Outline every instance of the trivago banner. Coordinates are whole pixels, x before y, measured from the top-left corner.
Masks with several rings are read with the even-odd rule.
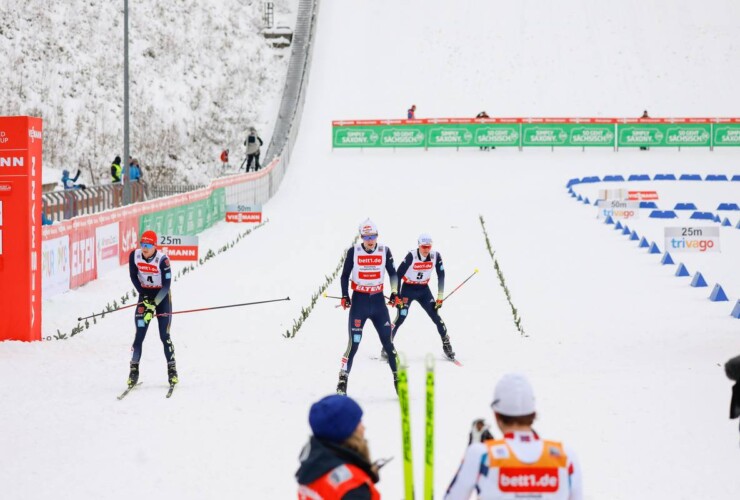
[[[728,118],[619,119],[613,118],[490,118],[486,119],[442,118],[436,119],[402,120],[341,120],[332,122],[332,147],[337,148],[376,148],[501,147],[593,147],[689,147],[740,146],[740,119]]]

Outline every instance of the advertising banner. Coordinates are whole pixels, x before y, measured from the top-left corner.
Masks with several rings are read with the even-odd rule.
[[[639,202],[635,201],[609,200],[599,200],[597,208],[597,219],[604,219],[609,216],[614,220],[622,220],[635,219],[639,218]]]
[[[0,340],[17,340],[28,341],[41,340],[42,245],[41,233],[42,139],[42,119],[25,116],[0,117],[0,197],[2,216],[0,223]]]
[[[96,257],[95,232],[95,226],[80,228],[70,235],[70,249],[71,271],[70,288],[76,288],[88,282],[97,278]]]
[[[119,222],[96,227],[95,231],[96,237],[96,257],[98,276],[102,276],[105,273],[116,268],[120,265],[119,250]]]
[[[654,120],[646,122],[618,124],[618,147],[711,147],[711,123],[668,123],[664,120]]]
[[[70,280],[70,270],[69,237],[64,235],[63,237],[47,240],[42,242],[42,290],[43,299],[69,290]]]
[[[119,223],[119,265],[128,265],[130,253],[137,248],[139,235],[139,217],[130,215],[122,217]]]
[[[225,217],[226,222],[247,223],[262,223],[262,209],[261,205],[250,205],[236,204],[234,205],[227,205]]]
[[[167,255],[172,261],[198,261],[198,257],[199,240],[198,236],[191,235],[183,236],[159,235],[159,247],[163,253]]]
[[[695,253],[720,252],[720,228],[716,226],[704,226],[702,227],[668,227],[664,228],[665,246],[667,252],[690,252]]]
[[[732,119],[726,119],[718,121],[720,122],[713,125],[713,146],[718,147],[740,147],[740,120]]]
[[[548,146],[569,147],[614,147],[615,133],[615,126],[610,123],[552,123],[543,121],[542,123],[522,123],[522,147],[529,147]]]

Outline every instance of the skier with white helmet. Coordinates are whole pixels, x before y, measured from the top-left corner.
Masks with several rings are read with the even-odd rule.
[[[342,359],[337,388],[337,394],[347,394],[348,376],[362,337],[362,333],[365,322],[370,319],[378,333],[390,366],[397,393],[397,362],[391,339],[391,325],[389,313],[385,305],[383,291],[386,272],[389,278],[391,289],[388,305],[396,307],[401,304],[397,294],[398,280],[390,248],[377,243],[378,234],[377,227],[369,218],[359,225],[359,232],[362,242],[348,249],[345,259],[340,281],[342,292],[341,306],[345,309],[350,308],[348,328],[349,338],[347,348]],[[351,282],[352,297],[348,296]]]
[[[410,306],[413,301],[417,301],[436,325],[442,343],[445,356],[449,359],[454,361],[455,353],[452,348],[446,326],[439,314],[439,310],[443,304],[445,275],[444,266],[441,255],[432,249],[433,239],[428,233],[422,233],[418,239],[418,248],[409,252],[399,266],[397,273],[401,280],[399,295],[401,302],[394,324],[391,340],[395,340],[398,330],[407,317]],[[436,301],[428,285],[433,269],[436,273],[437,279],[437,296]],[[381,352],[381,356],[384,357],[385,352]]]

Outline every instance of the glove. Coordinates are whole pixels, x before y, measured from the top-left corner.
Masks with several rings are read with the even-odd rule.
[[[349,297],[347,296],[343,296],[341,299],[341,305],[344,310],[348,309],[351,305],[351,301]]]
[[[389,305],[390,306],[399,308],[399,309],[403,307],[403,302],[396,292],[392,292],[389,298],[388,306]]]
[[[150,299],[146,298],[142,303],[145,309],[144,316],[143,315],[144,322],[148,324],[152,319],[156,313],[156,306],[154,302]]]
[[[443,304],[443,299],[437,299],[435,304],[434,309],[437,310],[441,309]]]
[[[487,440],[493,439],[493,435],[490,433],[489,426],[483,419],[476,419],[471,426],[471,430],[469,434],[469,444],[483,442]]]

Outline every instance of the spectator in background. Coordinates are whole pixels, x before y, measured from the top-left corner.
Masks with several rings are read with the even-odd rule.
[[[407,111],[407,119],[411,119],[409,120],[415,119],[415,116],[416,106],[414,103]]]
[[[503,435],[503,439],[478,442],[472,435],[462,463],[444,498],[448,500],[468,500],[475,489],[479,498],[556,498],[572,500],[583,500],[580,465],[568,448],[558,442],[542,440],[532,428],[536,414],[534,393],[527,379],[521,374],[506,374],[496,385],[492,406],[497,424]],[[551,488],[545,494],[541,488],[544,479]]]
[[[254,127],[250,127],[250,132],[244,143],[247,149],[247,157],[246,172],[249,172],[252,162],[255,161],[255,171],[258,171],[261,167],[259,160],[260,156],[260,149],[263,144],[263,140],[257,135],[257,131]]]
[[[740,417],[740,356],[737,356],[729,360],[725,365],[726,376],[735,382],[732,391],[730,410],[730,419],[734,419]]]
[[[53,224],[53,220],[49,218],[46,214],[44,210],[41,211],[41,216],[42,226],[47,225],[51,225]]]
[[[121,181],[122,168],[121,165],[121,160],[120,156],[116,156],[110,167],[111,175],[111,182],[116,183]]]
[[[642,116],[641,115],[640,119],[650,118],[650,117],[647,110],[644,110]],[[643,146],[642,146],[638,149],[645,151],[646,151],[650,148]]]
[[[374,486],[379,480],[378,470],[383,465],[371,463],[369,448],[364,436],[365,428],[361,420],[363,412],[359,405],[350,397],[341,395],[332,395],[323,398],[311,406],[309,414],[309,422],[313,435],[303,449],[300,456],[301,464],[295,476],[299,485],[298,500],[312,500],[316,499],[331,500],[364,500],[379,499],[380,495]]]
[[[137,159],[134,158],[130,160],[129,169],[129,176],[131,182],[137,182],[142,180],[142,172],[139,163]]]
[[[476,115],[477,120],[478,119],[486,119],[490,118],[486,111],[482,111]],[[480,150],[484,150],[486,151],[491,149],[495,149],[495,146],[483,146],[485,147],[480,147]]]
[[[86,189],[86,186],[83,184],[75,184],[81,173],[79,169],[78,169],[74,178],[71,178],[69,171],[65,169],[63,172],[61,181],[65,190]]]

